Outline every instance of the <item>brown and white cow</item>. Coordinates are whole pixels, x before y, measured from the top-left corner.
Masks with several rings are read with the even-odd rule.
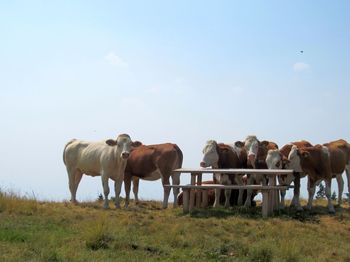
[[[132,142],[129,135],[123,134],[118,136],[116,140],[110,139],[99,142],[88,142],[74,139],[67,143],[64,149],[63,158],[68,173],[69,183],[69,187],[71,194],[71,201],[76,203],[76,193],[78,186],[83,174],[91,176],[101,176],[105,199],[104,202],[104,208],[108,208],[108,196],[110,191],[109,189],[108,182],[109,178],[115,181],[115,192],[116,196],[115,201],[115,207],[120,208],[119,197],[124,176],[124,172],[130,152]]]
[[[203,158],[199,165],[202,167],[223,168],[246,168],[246,154],[245,150],[241,148],[241,142],[237,142],[233,145],[224,144],[222,143],[218,144],[215,140],[208,140],[203,150]],[[234,176],[234,178],[226,174],[215,174],[214,181],[217,183],[228,185],[234,184],[243,185],[243,174]],[[225,190],[225,207],[229,207],[230,203],[231,190]],[[220,193],[220,189],[215,190],[215,198],[214,207],[218,207],[220,203],[219,199]],[[238,205],[241,205],[243,201],[243,190],[239,190]]]
[[[269,150],[274,149],[278,149],[278,145],[276,143],[269,141],[259,141],[256,136],[248,136],[244,142],[244,147],[247,153],[247,164],[248,168],[259,169],[267,169],[266,160],[267,155]],[[265,176],[257,175],[248,175],[248,184],[260,184],[265,185],[267,184],[267,180]],[[251,198],[252,190],[247,190],[247,200]],[[251,206],[251,201],[246,201],[245,204],[246,208]]]
[[[345,169],[347,177],[348,185],[348,192],[350,192],[350,185],[349,181],[350,169],[350,146],[343,138],[338,140],[323,144],[329,149],[330,155],[332,175],[337,179],[338,187],[338,204],[341,205],[344,185],[344,181],[342,175]]]
[[[161,179],[163,186],[169,183],[170,176],[172,179],[172,185],[180,185],[180,174],[172,174],[173,169],[182,168],[183,156],[182,152],[176,144],[166,143],[165,144],[147,145],[141,145],[133,149],[130,154],[125,171],[124,183],[126,196],[125,205],[127,207],[129,203],[131,183],[133,179],[133,190],[136,203],[138,202],[138,191],[139,179],[152,181]],[[170,188],[164,188],[163,208],[167,208],[168,204],[168,200],[170,192]],[[177,197],[180,189],[173,189],[174,197],[174,208],[177,204]]]
[[[308,141],[302,140],[294,142],[285,145],[280,149],[269,150],[266,159],[266,164],[269,169],[290,169],[294,170],[294,175],[288,175],[278,176],[278,180],[280,185],[290,185],[294,180],[294,194],[293,198],[291,202],[291,206],[296,206],[298,210],[302,210],[299,200],[300,192],[300,178],[305,176],[301,168],[297,158],[294,158],[294,155],[289,156],[291,150],[294,145],[296,148],[311,147],[312,145]],[[286,190],[281,190],[281,208],[285,208],[285,198]],[[287,159],[290,158],[290,161]]]
[[[309,197],[307,206],[307,210],[312,208],[312,203],[315,192],[316,185],[322,180],[324,180],[326,185],[326,196],[328,200],[328,209],[330,213],[335,213],[334,207],[331,200],[331,184],[332,176],[331,159],[330,152],[326,146],[317,145],[312,147],[306,147],[298,149],[297,147],[293,146],[291,150],[290,154],[296,154],[295,158],[297,158],[300,163],[300,166],[303,172],[307,174],[308,178],[308,187]]]

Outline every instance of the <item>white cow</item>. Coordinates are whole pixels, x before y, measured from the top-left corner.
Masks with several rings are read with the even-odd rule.
[[[129,135],[123,134],[118,136],[116,140],[110,139],[98,142],[88,142],[74,139],[67,143],[64,149],[63,159],[68,173],[69,183],[69,187],[71,194],[71,201],[76,203],[76,193],[78,186],[83,174],[91,176],[101,176],[105,199],[104,202],[104,208],[108,208],[108,198],[109,192],[108,179],[110,178],[115,181],[115,207],[120,208],[119,197],[124,176],[124,172],[130,152],[132,142]]]

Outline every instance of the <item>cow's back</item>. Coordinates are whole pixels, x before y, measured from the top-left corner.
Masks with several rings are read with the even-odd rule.
[[[290,152],[293,145],[297,146],[297,148],[312,147],[312,144],[305,140],[300,140],[302,141],[297,141],[284,145],[280,150],[280,152],[284,157],[288,158],[288,156]]]
[[[324,144],[325,146],[330,147],[336,147],[343,151],[346,157],[346,163],[350,163],[350,145],[346,140],[342,139],[337,139],[339,140],[334,141]]]
[[[330,155],[331,167],[333,175],[334,174],[340,174],[344,171],[345,167],[348,162],[348,157],[347,153],[348,145],[346,141],[344,140],[336,140],[338,141],[333,141],[329,143],[325,143],[324,145],[328,148]]]
[[[238,153],[233,150],[231,146],[226,144],[222,143],[218,144],[218,152],[219,156],[218,167],[221,168],[243,168],[245,163],[244,154],[243,152]],[[240,157],[243,156],[243,158]]]
[[[153,172],[159,169],[163,173],[168,173],[177,168],[179,168],[182,166],[183,156],[182,152],[176,144],[166,143],[167,144],[147,145],[142,145],[134,149],[131,153],[128,160],[126,169],[126,173],[143,178],[147,177]]]
[[[78,169],[85,173],[93,175],[98,175],[101,170],[101,164],[107,169],[113,169],[116,162],[114,158],[114,154],[111,154],[113,148],[107,145],[105,141],[95,142],[91,142],[80,140],[75,140],[66,146],[64,156],[65,163],[68,168],[73,168]]]

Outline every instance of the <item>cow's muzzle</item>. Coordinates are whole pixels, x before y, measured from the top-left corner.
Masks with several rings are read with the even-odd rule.
[[[254,168],[255,166],[255,162],[256,158],[255,154],[249,154],[248,157],[248,161]]]
[[[127,159],[128,158],[130,154],[127,152],[123,152],[121,155],[121,156],[123,159]]]
[[[201,162],[200,163],[200,167],[204,167],[203,168],[207,167],[206,163],[203,161]]]

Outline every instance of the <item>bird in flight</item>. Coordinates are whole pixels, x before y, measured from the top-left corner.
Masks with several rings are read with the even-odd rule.
[[[300,53],[303,53],[305,51],[301,50]]]

